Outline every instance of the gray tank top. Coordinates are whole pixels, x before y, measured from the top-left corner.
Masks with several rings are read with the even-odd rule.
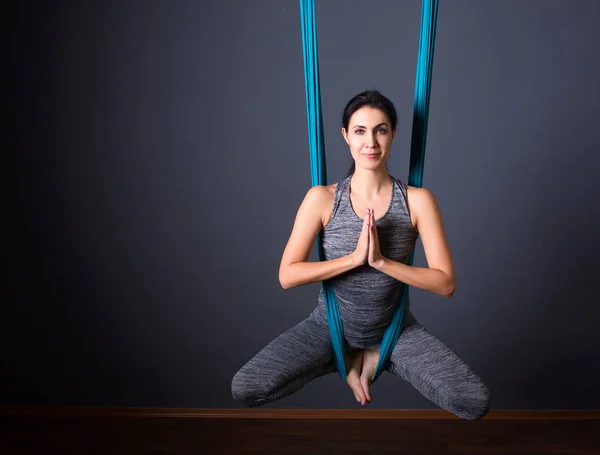
[[[391,320],[402,285],[401,282],[365,264],[331,279],[338,303],[343,324],[345,339],[352,348],[373,348],[380,345],[383,335]],[[402,181],[390,176],[392,183],[392,196],[387,212],[380,218],[376,220],[376,224],[381,251],[384,256],[395,261],[407,264],[414,249],[418,234],[412,224],[408,208],[406,186]],[[320,231],[325,258],[329,260],[348,255],[355,251],[362,227],[363,221],[353,210],[350,200],[350,183],[352,175],[338,183],[335,192],[332,214],[329,223]],[[322,287],[317,306],[310,316],[320,324],[327,324]],[[409,309],[410,301],[407,301],[407,309],[403,322],[403,327],[416,322]]]

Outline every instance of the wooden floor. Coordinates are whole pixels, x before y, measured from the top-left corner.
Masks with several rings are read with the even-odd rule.
[[[113,415],[30,413],[0,413],[0,454],[196,454],[393,454],[577,454],[600,455],[600,418],[572,419],[484,419],[476,421],[467,421],[455,419],[369,419],[252,418],[194,418],[173,416]]]

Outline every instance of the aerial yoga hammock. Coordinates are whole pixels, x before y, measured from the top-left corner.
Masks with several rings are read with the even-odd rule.
[[[427,128],[436,25],[437,21],[438,0],[422,0],[420,35],[415,87],[409,175],[408,185],[422,187],[423,170]],[[312,185],[327,185],[327,179],[320,94],[316,26],[314,0],[300,0],[301,19],[308,128]],[[329,279],[322,282],[327,319],[335,358],[336,369],[345,382],[346,375],[343,326],[335,293]],[[372,382],[374,382],[389,364],[391,354],[399,339],[408,295],[408,286],[403,283],[392,319],[384,334],[380,351],[380,356]],[[325,261],[320,234],[317,238],[317,246],[320,261]],[[413,263],[414,251],[409,260],[409,266]]]

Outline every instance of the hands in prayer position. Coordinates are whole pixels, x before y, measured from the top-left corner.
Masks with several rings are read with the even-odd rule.
[[[354,254],[356,264],[358,267],[367,263],[371,266],[376,266],[383,258],[380,250],[378,237],[374,215],[374,210],[367,208],[362,229]]]
[[[379,351],[358,349],[349,352],[346,359],[348,373],[347,374],[347,381],[354,394],[356,400],[364,406],[366,403],[371,402],[370,385],[373,378],[379,358]],[[367,208],[363,224],[363,228],[359,238],[355,252],[356,261],[358,265],[363,265],[367,263],[372,266],[382,259],[375,222],[374,214],[374,210]]]

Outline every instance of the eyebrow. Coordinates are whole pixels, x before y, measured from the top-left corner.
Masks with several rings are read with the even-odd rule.
[[[384,126],[390,126],[385,122],[383,122],[379,124],[374,127],[376,128],[383,125]],[[366,129],[366,127],[361,125],[356,125],[352,128],[361,128]]]

